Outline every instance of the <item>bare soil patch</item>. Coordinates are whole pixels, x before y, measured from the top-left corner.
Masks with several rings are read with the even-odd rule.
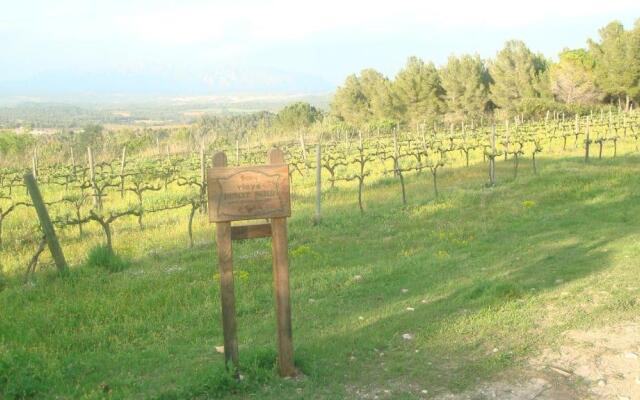
[[[448,393],[439,395],[434,399],[443,400],[470,400],[493,399],[516,400],[563,400],[592,399],[615,400],[640,400],[640,322],[627,322],[608,327],[588,330],[575,330],[564,332],[560,347],[552,349],[547,349],[539,356],[530,361],[530,370],[512,379],[483,383],[468,391],[460,393]]]

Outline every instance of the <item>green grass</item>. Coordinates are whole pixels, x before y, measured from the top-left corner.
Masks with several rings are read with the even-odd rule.
[[[289,230],[292,311],[296,362],[304,375],[300,379],[284,380],[277,378],[270,242],[264,239],[233,243],[242,380],[238,381],[224,371],[222,356],[214,348],[223,344],[213,227],[200,220],[196,227],[196,247],[188,249],[183,219],[158,222],[161,216],[148,217],[145,230],[139,233],[134,220],[115,226],[114,247],[132,263],[117,273],[83,264],[82,249],[100,241],[99,233],[65,246],[76,265],[67,278],[57,278],[52,270],[38,271],[34,279],[25,284],[22,275],[6,272],[4,290],[0,282],[0,398],[146,398],[169,399],[196,398],[358,398],[362,393],[398,398],[422,398],[421,389],[434,393],[463,390],[483,380],[518,373],[526,358],[554,344],[562,330],[607,324],[636,316],[640,310],[639,266],[640,246],[640,157],[626,154],[614,160],[594,160],[586,166],[580,158],[540,158],[540,175],[534,176],[528,162],[522,162],[517,180],[513,180],[511,162],[498,163],[498,187],[486,188],[486,165],[442,170],[440,201],[434,201],[429,173],[407,176],[408,206],[402,207],[398,182],[390,177],[366,181],[364,216],[358,212],[354,185],[342,184],[324,194],[322,224],[314,226],[312,187],[296,188]],[[414,336],[411,341],[401,338],[406,332]],[[67,243],[74,237],[69,229]]]

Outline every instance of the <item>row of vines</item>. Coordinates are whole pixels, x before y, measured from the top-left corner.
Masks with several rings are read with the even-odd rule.
[[[390,176],[397,178],[403,204],[407,202],[405,176],[426,172],[436,200],[439,195],[438,174],[445,167],[468,167],[471,163],[487,162],[487,185],[496,184],[495,165],[496,160],[512,160],[514,179],[522,162],[530,162],[534,173],[538,174],[540,154],[579,152],[587,162],[592,158],[616,157],[621,143],[629,144],[628,148],[638,151],[640,135],[640,113],[622,113],[605,115],[576,117],[570,120],[555,116],[542,121],[522,123],[518,119],[490,127],[456,126],[411,131],[393,130],[388,133],[362,133],[355,131],[327,133],[317,138],[301,137],[277,144],[286,154],[293,191],[305,184],[312,184],[313,170],[319,161],[326,183],[324,190],[331,190],[340,182],[357,188],[357,199],[353,199],[360,212],[365,212],[364,193],[367,181],[377,177]],[[0,256],[0,269],[4,256],[26,246],[32,249],[25,268],[29,274],[33,272],[45,247],[35,213],[30,211],[32,217],[13,225],[12,231],[3,232],[3,226],[18,211],[32,208],[23,181],[24,170],[29,170],[35,175],[57,229],[63,231],[74,231],[78,238],[85,236],[87,224],[96,224],[102,233],[104,244],[113,250],[114,229],[122,219],[131,218],[136,229],[145,230],[145,220],[149,215],[185,209],[184,230],[189,245],[193,246],[193,223],[196,218],[206,219],[206,171],[214,151],[225,150],[232,164],[240,165],[264,163],[268,149],[264,146],[236,146],[225,148],[213,146],[192,154],[168,154],[145,159],[128,158],[124,147],[120,158],[97,161],[90,147],[82,163],[73,157],[66,163],[39,165],[35,157],[31,166],[0,169]],[[11,240],[3,240],[3,236],[10,236]],[[320,145],[320,153],[314,151]]]

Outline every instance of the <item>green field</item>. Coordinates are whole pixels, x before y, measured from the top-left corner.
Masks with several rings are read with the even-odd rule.
[[[304,398],[427,398],[435,394],[465,390],[480,381],[520,375],[528,358],[557,343],[559,333],[569,329],[604,325],[636,316],[640,310],[638,278],[640,249],[640,157],[627,150],[616,157],[584,163],[578,152],[569,156],[542,155],[536,176],[527,157],[514,181],[512,161],[499,161],[496,187],[486,187],[487,164],[444,169],[439,177],[440,199],[434,200],[429,172],[406,176],[408,205],[403,208],[397,180],[389,176],[366,182],[364,215],[357,210],[355,184],[341,183],[323,193],[323,219],[321,225],[313,225],[313,188],[310,175],[294,191],[292,217],[289,221],[291,289],[296,364],[303,374],[297,380],[277,378],[270,245],[266,239],[233,244],[242,381],[225,374],[222,355],[214,348],[223,344],[213,227],[200,216],[195,226],[195,248],[188,248],[185,210],[145,217],[145,229],[140,233],[134,218],[115,226],[114,247],[130,264],[120,273],[85,265],[86,249],[103,240],[94,225],[81,240],[70,227],[63,232],[63,244],[73,265],[69,277],[59,278],[51,268],[40,271],[26,283],[20,270],[5,272],[0,291],[0,398]],[[5,250],[2,257],[21,257]]]

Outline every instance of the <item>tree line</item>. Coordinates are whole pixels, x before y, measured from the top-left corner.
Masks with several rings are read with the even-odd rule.
[[[523,41],[509,40],[493,59],[486,60],[477,55],[451,55],[444,66],[438,68],[431,62],[412,56],[394,78],[390,79],[374,69],[369,68],[348,76],[336,92],[331,107],[331,115],[353,126],[399,123],[411,126],[438,121],[449,123],[476,121],[492,116],[503,119],[517,115],[529,118],[544,116],[548,111],[580,113],[599,105],[611,105],[627,111],[640,102],[640,18],[631,30],[626,30],[622,24],[614,21],[599,30],[599,41],[588,40],[586,48],[562,50],[556,63],[530,50]]]

